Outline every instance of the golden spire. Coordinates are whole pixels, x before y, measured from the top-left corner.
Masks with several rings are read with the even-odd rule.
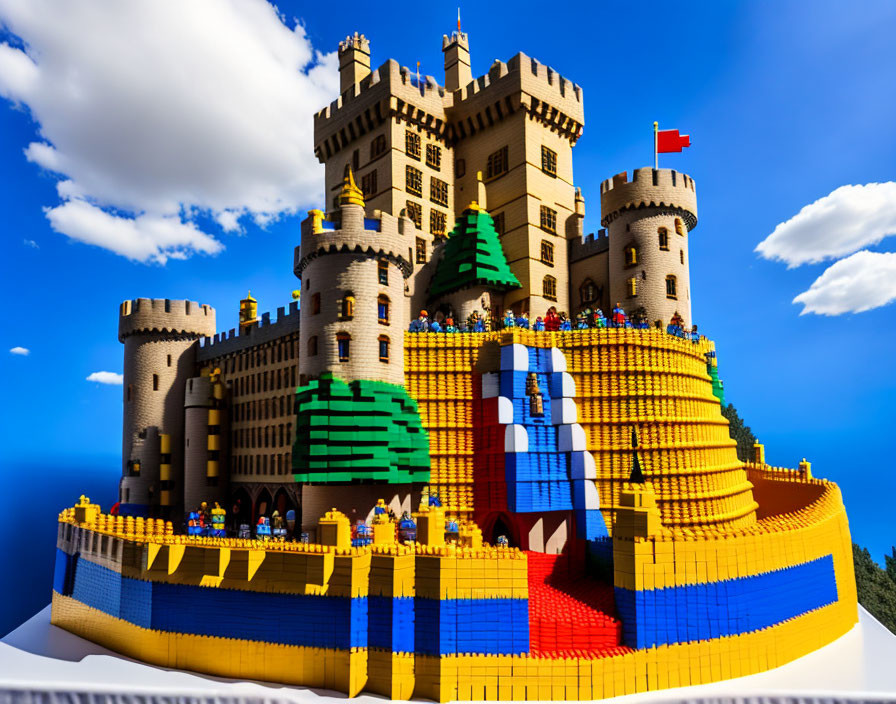
[[[246,297],[240,301],[239,315],[240,329],[253,326],[257,321],[257,302],[255,298],[251,296],[251,291],[248,291]]]
[[[339,200],[340,205],[358,205],[362,207],[365,205],[361,189],[356,185],[351,167],[349,166],[347,170]]]

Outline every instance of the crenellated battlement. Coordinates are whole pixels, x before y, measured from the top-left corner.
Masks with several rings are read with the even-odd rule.
[[[569,243],[569,264],[599,254],[609,251],[609,238],[605,229],[601,229],[598,233],[590,233],[579,239],[572,239]]]
[[[693,179],[687,175],[670,169],[655,169],[647,167],[634,170],[630,182],[626,172],[622,172],[610,179],[603,181],[600,188],[601,198],[601,225],[605,227],[622,212],[639,208],[656,208],[680,211],[688,230],[692,230],[697,225],[697,205],[695,183]]]
[[[312,210],[301,225],[301,245],[295,249],[294,262],[294,273],[300,278],[305,268],[312,259],[329,254],[354,253],[371,257],[383,258],[393,262],[402,272],[405,279],[413,273],[413,264],[407,257],[408,248],[413,246],[416,229],[412,221],[405,216],[397,217],[378,210],[374,211],[373,218],[365,218],[362,206],[343,206],[340,210],[338,223],[324,219],[321,211]]]
[[[368,39],[362,34],[355,32],[354,35],[350,35],[340,42],[338,46],[338,54],[342,54],[353,49],[363,51],[369,53],[370,49],[370,44]]]
[[[270,312],[264,312],[258,322],[252,325],[226,331],[202,338],[197,353],[197,361],[201,363],[254,346],[274,341],[299,330],[300,316],[298,301],[292,301],[288,307],[278,307],[273,321]]]
[[[128,335],[154,333],[184,335],[199,337],[212,335],[215,331],[215,311],[211,306],[187,300],[137,298],[121,303],[119,318],[119,341],[123,342]]]

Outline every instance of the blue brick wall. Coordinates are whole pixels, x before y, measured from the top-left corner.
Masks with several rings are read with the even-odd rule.
[[[463,654],[520,654],[529,652],[528,599],[468,599],[438,600],[415,598],[415,637],[417,652],[432,655]]]
[[[624,644],[637,648],[722,637],[763,629],[837,601],[838,597],[832,554],[809,562],[752,576],[703,584],[635,591],[617,587],[615,591],[617,609],[623,621]]]

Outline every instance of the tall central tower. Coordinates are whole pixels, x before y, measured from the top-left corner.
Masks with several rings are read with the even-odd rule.
[[[582,89],[546,66],[520,53],[505,62],[495,61],[485,75],[473,79],[468,36],[462,31],[443,37],[445,86],[439,85],[434,77],[419,75],[391,60],[370,72],[370,43],[360,35],[346,38],[339,46],[341,95],[315,117],[315,153],[324,165],[328,211],[335,213],[346,169],[352,169],[364,195],[368,218],[377,210],[397,216],[404,212],[417,228],[412,239],[414,271],[408,286],[412,294],[426,289],[435,268],[427,266],[461,210],[478,197],[479,173],[485,186],[488,213],[493,217],[507,261],[521,286],[507,295],[503,305],[533,315],[543,315],[550,306],[570,310],[567,276],[569,238],[580,237],[582,205],[573,183],[572,149],[582,132],[584,117]]]

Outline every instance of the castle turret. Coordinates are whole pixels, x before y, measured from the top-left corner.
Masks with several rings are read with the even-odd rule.
[[[363,34],[359,35],[357,31],[353,36],[349,36],[339,44],[338,52],[340,81],[340,93],[344,93],[353,86],[358,83],[370,74],[370,50],[369,41]]]
[[[610,304],[621,303],[628,314],[642,312],[650,323],[659,320],[666,326],[677,311],[683,318],[685,325],[692,326],[689,275],[688,234],[697,225],[697,205],[694,181],[687,175],[666,169],[641,168],[634,171],[630,182],[625,171],[601,183],[601,224],[609,230],[609,258]]]
[[[312,211],[302,225],[301,245],[296,250],[294,273],[302,280],[300,339],[301,349],[299,371],[302,380],[317,378],[326,371],[346,381],[359,379],[378,380],[400,385],[404,383],[403,335],[409,324],[409,313],[405,295],[405,280],[413,273],[408,253],[414,246],[414,225],[407,217],[397,218],[377,211],[375,218],[365,219],[363,197],[349,168],[339,199],[338,223],[325,220],[319,211]]]
[[[184,398],[184,464],[183,501],[186,511],[195,510],[203,501],[212,507],[216,501],[224,505],[226,493],[228,473],[224,471],[227,467],[225,441],[228,435],[223,427],[227,419],[224,409],[224,386],[221,380],[220,369],[205,369],[201,375],[187,380]]]
[[[240,301],[239,316],[239,324],[241,330],[254,325],[258,322],[257,309],[257,302],[255,298],[251,296],[251,291],[249,291],[246,298]]]
[[[459,30],[449,36],[443,35],[443,44],[445,79],[445,89],[451,93],[466,86],[473,80],[471,66],[469,43],[467,34]]]
[[[186,380],[194,375],[197,339],[215,334],[215,312],[213,308],[190,301],[142,298],[121,303],[119,322],[119,339],[124,345],[123,473],[119,496],[123,513],[147,514],[161,509],[161,513],[175,515],[182,505],[184,456],[183,403]]]

